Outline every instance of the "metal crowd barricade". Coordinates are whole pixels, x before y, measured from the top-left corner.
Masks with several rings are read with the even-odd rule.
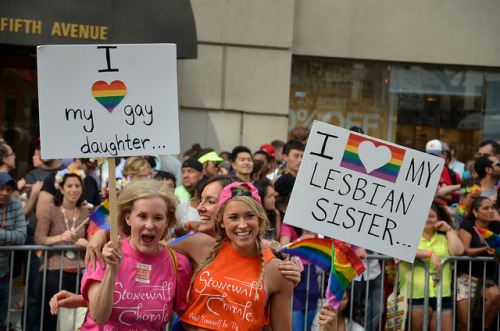
[[[62,286],[63,258],[65,251],[84,251],[84,249],[78,249],[73,246],[52,246],[25,245],[21,246],[1,246],[0,251],[10,251],[10,287],[8,295],[7,315],[6,324],[8,327],[10,320],[10,306],[12,295],[14,260],[14,251],[27,251],[27,260],[25,272],[26,277],[24,298],[25,306],[27,308],[29,289],[30,261],[32,254],[39,250],[43,252],[45,261],[47,261],[48,251],[62,251],[59,279],[59,291]],[[456,330],[457,305],[456,300],[457,266],[457,261],[469,261],[469,280],[471,277],[471,271],[472,261],[478,262],[483,262],[483,270],[486,271],[486,262],[495,261],[492,257],[449,256],[442,260],[442,266],[446,263],[453,263],[452,268],[453,274],[452,281],[452,296],[453,326],[452,330]],[[429,318],[428,314],[429,300],[429,267],[425,260],[417,259],[415,263],[422,263],[424,267],[426,276],[424,290],[425,295],[424,299],[423,330],[427,330]],[[442,273],[432,275],[437,281],[437,305],[436,309],[437,317],[437,331],[441,331],[442,311],[443,313],[442,298],[443,284]],[[382,317],[384,313],[386,304],[383,290],[379,298],[370,298],[370,280],[368,279],[366,284],[365,295],[365,302],[372,300],[379,300],[379,318],[377,331],[384,330],[385,325],[382,325]],[[43,311],[50,308],[42,304],[45,300],[45,294],[47,271],[47,263],[44,264],[42,279],[40,322],[40,330],[42,330],[43,322]],[[385,272],[386,261],[394,259],[392,257],[380,255],[368,255],[367,260],[377,259],[381,265],[382,275],[382,279],[381,286],[383,286],[386,277]],[[357,282],[353,280],[351,289],[350,306],[350,313],[349,320],[353,321],[354,291]],[[324,296],[326,289],[325,282],[326,274],[322,271],[318,277],[320,280],[320,297]],[[409,284],[408,297],[412,299],[413,293],[413,285],[414,265],[413,263]],[[408,330],[411,330],[411,320],[412,300],[410,299],[408,306]],[[469,317],[467,323],[467,330],[471,330],[470,312],[471,312],[471,300],[469,296],[468,303],[468,307]],[[26,326],[27,309],[24,309],[22,316],[22,326]],[[400,275],[397,267],[395,275],[395,287],[397,287]],[[368,321],[368,310],[365,308],[364,321],[365,329]],[[497,330],[500,330],[500,313],[497,316]],[[74,292],[78,292],[80,286],[78,277]],[[311,265],[308,265],[306,275],[309,279]],[[485,296],[483,295],[482,303],[483,311],[485,307]],[[307,315],[306,313],[303,330],[305,330],[307,323]],[[484,329],[485,318],[483,313],[482,323],[482,328]],[[307,296],[306,298],[306,311],[309,310]],[[486,284],[486,276],[484,271],[483,284]],[[367,266],[367,273],[371,272],[369,263]],[[471,291],[471,282],[469,282],[469,294]],[[309,290],[309,280],[307,283],[307,290]],[[500,274],[498,274],[498,280],[500,283]]]
[[[471,262],[476,261],[483,262],[483,269],[486,270],[486,263],[495,260],[491,257],[448,256],[442,260],[442,267],[447,263],[453,263],[452,268],[452,283],[451,294],[453,318],[453,330],[457,330],[457,303],[456,299],[457,295],[457,261],[469,261],[469,279],[471,275]],[[428,330],[428,322],[431,317],[428,313],[429,301],[429,290],[430,286],[429,282],[430,270],[429,266],[424,259],[416,259],[415,263],[421,263],[425,270],[424,297],[423,330]],[[432,275],[434,281],[435,279],[437,288],[436,307],[437,320],[436,330],[441,331],[442,316],[443,308],[442,298],[443,284],[442,273]],[[367,280],[365,292],[365,302],[372,300],[379,300],[379,317],[377,330],[384,330],[386,325],[382,325],[383,315],[385,312],[386,303],[383,290],[379,298],[370,298],[370,280]],[[411,317],[413,290],[414,264],[412,266],[410,280],[408,283],[408,296],[409,300],[408,305],[407,330],[411,330]],[[382,276],[382,287],[386,278],[385,271],[386,261],[394,259],[392,257],[377,255],[368,255],[367,260],[378,259],[381,266]],[[350,301],[350,311],[349,320],[353,321],[354,301],[354,292],[357,282],[353,281],[351,286]],[[326,275],[323,272],[319,274],[320,284],[320,298],[323,297],[327,286],[323,286]],[[469,316],[468,321],[467,330],[472,330],[472,325],[470,317],[472,299],[468,298],[468,312]],[[396,268],[395,279],[394,284],[396,289],[398,285],[400,274],[398,268]],[[365,309],[363,326],[365,330],[368,322],[368,310]],[[497,316],[497,330],[500,330],[500,313]],[[482,328],[484,329],[485,318],[483,312],[482,322]],[[484,313],[485,303],[485,298],[483,295],[482,304]],[[367,273],[371,272],[369,264],[367,266]],[[469,294],[472,286],[469,281]],[[484,275],[483,280],[483,284],[485,284],[486,278]],[[497,279],[500,283],[500,272]],[[306,302],[306,312],[308,308]]]
[[[7,327],[11,321],[11,315],[10,308],[12,296],[14,261],[14,251],[27,251],[27,255],[25,269],[25,281],[24,304],[23,314],[21,315],[23,330],[26,328],[26,320],[28,312],[27,305],[28,305],[29,285],[30,269],[31,265],[30,263],[32,255],[37,251],[41,250],[43,253],[45,262],[42,274],[42,280],[41,299],[40,304],[41,308],[40,315],[40,331],[43,327],[43,318],[44,310],[49,308],[44,306],[46,284],[48,251],[62,251],[59,273],[59,292],[62,288],[63,258],[66,251],[80,251],[85,252],[85,249],[79,249],[74,246],[54,246],[32,245],[21,245],[17,246],[0,246],[0,251],[10,251],[10,287],[8,293],[7,317],[5,322]],[[74,293],[78,292],[80,286],[78,276]],[[79,262],[81,260],[80,255],[77,254]],[[79,263],[77,272],[80,273]]]
[[[423,330],[426,331],[429,318],[428,313],[428,309],[426,309],[429,305],[428,295],[429,291],[429,267],[425,261],[421,259],[416,259],[415,262],[423,265],[426,277],[424,285],[424,291],[425,295],[424,299]],[[372,300],[379,300],[379,313],[378,326],[377,330],[384,330],[386,325],[382,325],[383,315],[385,311],[386,303],[384,299],[384,291],[382,290],[379,298],[369,298],[370,281],[368,278],[365,293],[365,302]],[[384,287],[386,275],[385,272],[386,260],[393,260],[392,257],[380,255],[368,255],[366,260],[379,260],[381,263],[381,275],[382,277],[380,286]],[[414,271],[414,263],[411,266],[411,275],[407,285],[409,290],[407,291],[409,300],[408,308],[408,312],[410,312],[412,308],[413,287]],[[351,287],[350,310],[350,321],[352,321],[353,316],[352,316],[354,304],[354,290],[357,282],[353,280]],[[399,268],[396,267],[394,283],[394,290],[397,290],[400,276]],[[366,329],[368,322],[368,309],[365,309],[364,319],[364,323],[363,327]],[[411,330],[411,314],[408,314],[407,321],[409,330]],[[368,262],[366,273],[370,275],[370,265]],[[397,296],[395,296],[395,300],[393,304],[396,305]],[[396,326],[394,324],[394,330],[396,330]]]
[[[379,299],[379,318],[377,330],[385,330],[385,325],[382,325],[382,316],[385,311],[386,302],[384,298],[384,291],[382,290],[379,298],[369,298],[370,280],[368,280],[366,285],[365,294],[365,302],[367,302],[371,299]],[[381,255],[368,255],[367,260],[371,260],[375,259],[381,261],[381,273],[382,277],[381,281],[381,285],[383,288],[386,275],[385,274],[385,264],[387,260],[393,260],[392,257]],[[424,291],[425,295],[424,302],[424,307],[428,307],[429,275],[429,267],[424,260],[418,259],[416,261],[423,264],[426,274],[425,286]],[[349,302],[350,306],[350,313],[349,320],[353,322],[354,292],[357,281],[351,281],[351,289]],[[325,297],[326,288],[325,284],[326,272],[318,272],[318,279],[320,283],[320,299]],[[408,292],[408,297],[412,298],[413,282],[413,264],[412,266],[411,279],[407,285],[411,288]],[[428,309],[424,309],[424,314],[423,318],[424,326],[424,331],[426,331],[428,323],[427,322],[429,318],[428,313]],[[309,291],[309,276],[310,272],[311,264],[308,264],[306,268],[306,275],[307,281],[306,290]],[[364,326],[365,330],[368,322],[368,310],[365,308],[364,317]],[[308,316],[307,312],[304,317],[304,321],[303,330],[306,331]],[[305,311],[309,311],[308,293],[306,293]],[[397,286],[399,278],[399,271],[396,267],[395,286]],[[370,265],[368,262],[366,272],[370,274]],[[408,311],[411,311],[412,300],[410,300]],[[410,326],[411,320],[411,316],[409,313],[408,318],[408,323]]]
[[[471,279],[472,261],[477,262],[483,262],[483,278],[482,280],[483,288],[486,284],[486,263],[495,261],[493,257],[475,256],[477,257],[461,256],[447,256],[442,261],[442,266],[446,263],[453,263],[452,301],[453,321],[453,330],[456,330],[456,315],[457,309],[456,304],[457,302],[456,297],[457,293],[456,289],[458,276],[457,271],[457,261],[469,261],[468,278]],[[438,274],[437,305],[437,331],[441,331],[442,305],[442,292],[443,288],[442,273]],[[471,330],[471,298],[469,294],[468,303],[467,330]],[[485,295],[483,295],[482,302],[482,329],[485,330]],[[500,311],[497,315],[497,324],[496,329],[500,331]],[[497,285],[500,281],[500,275],[497,269]],[[471,293],[471,283],[469,280],[469,293]],[[481,289],[477,289],[475,295],[480,295],[477,291]]]

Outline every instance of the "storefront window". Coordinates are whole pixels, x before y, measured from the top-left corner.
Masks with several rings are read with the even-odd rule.
[[[2,74],[2,92],[0,98],[0,103],[1,133],[6,142],[12,147],[16,155],[16,168],[13,172],[13,176],[18,179],[24,177],[27,171],[31,170],[32,164],[33,147],[32,142],[39,134],[37,81],[36,70],[19,68],[5,67],[0,67]]]
[[[426,68],[419,66],[392,66],[390,77],[390,92],[391,108],[397,117],[397,127],[394,142],[412,148],[423,151],[427,142],[432,139],[440,139],[445,142],[453,138],[457,144],[457,159],[464,160],[472,158],[480,142],[481,122],[482,115],[483,71],[467,70],[457,70]]]
[[[489,139],[494,140],[500,139],[500,73],[492,72],[487,72],[485,80],[486,89],[486,93],[485,112],[483,123],[483,140]]]
[[[302,58],[295,58],[292,63],[289,121],[289,131],[298,126],[310,127],[315,119],[349,129],[353,126],[361,127],[366,134],[412,148],[423,151],[427,141],[438,138],[444,141],[454,139],[457,147],[457,159],[464,161],[473,157],[482,139],[500,139],[498,129],[500,122],[500,73],[469,69],[456,69],[368,62],[355,62]]]
[[[302,59],[294,59],[292,66],[289,131],[298,126],[310,127],[315,119],[342,127],[348,128],[355,126],[363,128],[366,134],[388,140],[395,124],[394,118],[384,116],[389,112],[388,93],[388,73],[387,66],[378,64],[370,64],[331,62]]]

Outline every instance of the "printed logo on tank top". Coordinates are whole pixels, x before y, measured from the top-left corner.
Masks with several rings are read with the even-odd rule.
[[[190,295],[190,305],[181,319],[184,323],[210,329],[234,331],[247,330],[261,330],[269,318],[266,308],[266,295],[263,284],[258,282],[260,274],[261,259],[258,255],[245,258],[241,258],[234,253],[228,241],[224,241],[218,256],[213,263],[204,269],[196,276]],[[264,266],[271,258],[274,258],[274,254],[264,250]],[[255,298],[257,290],[259,297]]]
[[[169,320],[173,302],[175,295],[175,288],[173,282],[164,281],[160,284],[144,285],[138,285],[133,288],[126,283],[118,282],[115,285],[112,317],[121,325],[137,327],[141,323],[158,323],[158,325],[166,324]],[[139,329],[129,328],[126,330],[143,330]],[[119,330],[124,330],[124,327],[120,327]]]
[[[212,277],[209,271],[202,271],[199,277],[199,284],[195,291],[206,297],[206,307],[209,311],[217,316],[233,316],[232,319],[237,318],[243,321],[252,322],[253,320],[252,311],[251,307],[255,298],[255,293],[257,285],[257,281],[247,282],[233,278],[225,277],[221,280],[217,280]],[[204,316],[189,316],[194,320],[201,320],[205,323],[214,324],[221,323],[225,324],[225,320],[210,321]],[[230,296],[244,301],[237,302],[230,300]],[[215,289],[218,294],[207,292],[213,292],[209,289]],[[259,290],[263,289],[261,284]]]
[[[136,275],[135,280],[137,282],[145,283],[150,284],[152,266],[147,264],[137,263]]]

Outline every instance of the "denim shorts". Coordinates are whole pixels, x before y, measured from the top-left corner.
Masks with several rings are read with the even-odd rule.
[[[443,312],[452,310],[452,302],[451,297],[443,297],[442,300],[442,310]],[[412,308],[423,308],[424,306],[424,299],[413,299],[412,304]],[[437,311],[437,298],[433,297],[435,298],[429,298],[429,307],[432,308],[432,311],[435,312]]]

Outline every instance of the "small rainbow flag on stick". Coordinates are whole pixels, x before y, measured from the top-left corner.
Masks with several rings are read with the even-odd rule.
[[[88,228],[86,232],[90,235],[93,235],[97,230],[102,229],[110,230],[110,228],[106,220],[106,217],[109,216],[109,199],[106,199],[89,217],[91,223]]]
[[[366,269],[363,263],[352,248],[343,242],[335,239],[319,238],[311,238],[297,241],[283,247],[281,251],[288,254],[296,255],[307,261],[320,267],[326,271],[331,269],[330,277],[326,295],[329,302],[333,308],[337,309],[349,284],[355,276],[363,273]]]
[[[489,230],[481,228],[475,227],[477,233],[481,235],[484,239],[486,241],[486,245],[493,249],[498,257],[499,255],[500,257],[500,237],[496,234]]]
[[[283,247],[281,251],[287,254],[295,255],[313,264],[318,266],[324,270],[324,271],[328,271],[330,269],[332,248],[333,239],[319,238],[310,238],[297,241],[289,244]]]
[[[330,276],[328,286],[326,293],[327,300],[334,309],[338,309],[339,306],[345,291],[354,277],[363,273],[366,269],[363,263],[354,250],[343,242],[338,240],[333,240],[332,255],[332,263]]]

